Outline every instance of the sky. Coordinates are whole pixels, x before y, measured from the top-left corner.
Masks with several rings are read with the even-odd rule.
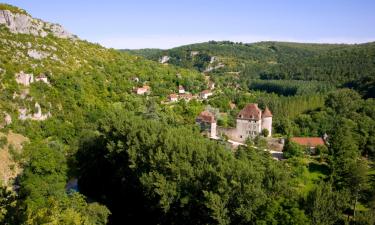
[[[119,49],[160,48],[165,49],[198,42],[228,40],[238,42],[283,41],[323,43],[359,43],[375,41],[375,0],[173,0],[160,0],[156,1],[146,0],[65,0],[61,1],[33,0],[0,0],[0,1],[17,6],[24,9],[34,17],[47,21],[61,24],[68,30],[83,39],[101,44],[105,46]]]

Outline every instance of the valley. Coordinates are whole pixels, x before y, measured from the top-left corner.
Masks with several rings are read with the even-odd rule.
[[[116,50],[91,43],[67,31],[63,26],[34,18],[24,10],[17,7],[0,3],[0,224],[288,224],[331,224],[372,225],[375,219],[375,43],[351,44],[321,44],[282,42],[245,43],[226,41],[211,41],[167,49]]]

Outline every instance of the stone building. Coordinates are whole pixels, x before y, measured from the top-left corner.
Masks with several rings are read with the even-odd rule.
[[[216,138],[217,136],[217,125],[215,117],[212,113],[206,110],[206,111],[201,112],[197,118],[196,119],[196,123],[200,126],[202,133],[204,133],[211,138]]]
[[[219,128],[219,132],[226,135],[229,139],[240,142],[244,142],[248,138],[253,138],[261,134],[264,129],[268,130],[268,137],[272,136],[272,114],[270,110],[266,107],[264,111],[258,108],[258,104],[248,104],[239,112],[236,121],[236,128],[228,128],[230,129],[223,128]]]

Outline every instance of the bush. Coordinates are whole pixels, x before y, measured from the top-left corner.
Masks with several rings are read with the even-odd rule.
[[[0,148],[3,148],[6,144],[7,146],[8,142],[7,137],[3,136],[4,137],[0,137]]]
[[[287,140],[284,146],[283,153],[284,158],[287,158],[300,157],[304,155],[304,148],[300,145],[291,141],[289,140],[291,139],[287,139]]]

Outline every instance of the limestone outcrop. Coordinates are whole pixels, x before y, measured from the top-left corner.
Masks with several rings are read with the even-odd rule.
[[[0,24],[4,24],[12,33],[21,34],[30,34],[36,36],[44,37],[51,33],[54,37],[63,38],[69,38],[76,39],[76,36],[68,32],[65,28],[58,24],[50,23],[42,21],[43,20],[33,18],[29,15],[25,13],[15,13],[8,10],[0,10]]]

